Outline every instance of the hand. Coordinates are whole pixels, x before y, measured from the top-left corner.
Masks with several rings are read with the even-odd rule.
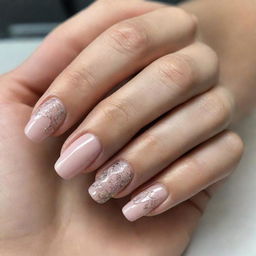
[[[59,181],[52,171],[51,167],[57,153],[58,145],[62,143],[61,139],[51,139],[40,145],[29,143],[22,135],[22,128],[31,110],[29,106],[34,104],[43,85],[47,87],[49,83],[75,56],[79,51],[58,44],[59,40],[53,38],[59,38],[64,30],[58,29],[59,34],[51,35],[37,53],[24,65],[1,79],[1,115],[2,127],[7,127],[1,131],[2,142],[0,151],[5,153],[1,160],[1,173],[0,186],[1,190],[0,233],[0,255],[36,255],[52,255],[82,255],[86,252],[91,255],[99,255],[98,245],[114,245],[104,247],[104,253],[112,255],[125,255],[124,248],[129,248],[129,254],[147,255],[149,251],[154,255],[180,255],[187,244],[191,233],[200,215],[198,209],[203,209],[208,199],[204,191],[189,200],[173,208],[165,214],[160,215],[153,218],[145,218],[133,224],[127,222],[119,215],[121,201],[110,201],[102,207],[92,203],[84,192],[84,187],[90,183],[89,176],[81,177],[68,182]],[[233,149],[238,151],[231,154],[234,159],[238,159],[242,149],[241,140],[231,132],[218,135],[192,154],[197,159],[214,159],[205,153],[214,154],[218,150],[216,163],[221,161],[226,162],[225,154]],[[86,31],[86,40],[92,39],[94,30],[91,25],[93,32]],[[71,30],[68,36],[76,34],[81,36],[81,30]],[[72,40],[77,48],[81,41]],[[91,16],[87,15],[83,19],[91,20]],[[115,10],[111,8],[108,13]],[[97,8],[102,10],[99,4]],[[207,164],[211,167],[211,161]],[[127,11],[127,7],[123,9]]]
[[[235,109],[234,96],[218,82],[218,63],[216,55],[212,49],[195,39],[196,22],[194,17],[180,9],[160,4],[135,1],[134,8],[145,4],[145,10],[139,9],[142,13],[127,17],[127,8],[123,16],[119,11],[113,26],[108,12],[100,21],[93,20],[98,27],[93,32],[100,36],[86,44],[77,57],[62,71],[45,92],[45,84],[36,85],[37,90],[44,92],[35,106],[33,114],[25,130],[28,137],[35,141],[41,141],[50,135],[60,136],[87,115],[80,125],[68,138],[62,148],[62,153],[55,166],[56,170],[61,177],[69,179],[82,172],[94,171],[100,167],[95,181],[89,189],[89,193],[96,202],[103,203],[113,197],[118,198],[143,191],[123,208],[123,213],[130,222],[149,214],[160,214],[227,176],[239,160],[241,153],[241,142],[237,142],[237,149],[224,155],[214,151],[206,158],[207,148],[217,134],[221,134],[231,123]],[[51,40],[62,37],[59,33],[61,29],[66,32],[74,29],[73,22],[80,29],[77,24],[83,24],[80,19],[94,15],[99,18],[101,9],[106,6],[106,2],[98,2],[83,13],[52,34]],[[120,89],[114,88],[119,83],[123,83]],[[103,24],[108,27],[102,30]],[[32,57],[33,64],[37,62]],[[119,15],[121,20],[117,22]],[[42,55],[39,49],[38,55]],[[106,94],[110,95],[103,99]],[[207,163],[202,159],[207,159]]]
[[[67,182],[58,178],[55,174],[52,167],[62,142],[61,139],[50,139],[40,145],[30,142],[23,134],[23,127],[31,111],[31,107],[26,103],[26,96],[18,93],[26,90],[26,83],[17,82],[11,74],[1,78],[1,85],[10,96],[0,102],[1,141],[0,148],[1,153],[0,170],[0,256],[60,256],[71,255],[78,256],[82,255],[97,256],[102,254],[114,256],[145,255],[151,254],[160,256],[171,255],[176,256],[181,255],[188,243],[191,235],[215,187],[208,188],[207,192],[201,192],[189,200],[173,208],[165,214],[160,215],[153,218],[144,218],[137,222],[131,223],[124,219],[120,210],[123,202],[111,200],[103,206],[94,203],[84,189],[92,180],[91,175],[85,175]],[[237,145],[237,140],[233,134],[225,133],[211,142],[204,150],[206,154],[210,154],[216,150],[220,150],[220,154],[224,155]]]

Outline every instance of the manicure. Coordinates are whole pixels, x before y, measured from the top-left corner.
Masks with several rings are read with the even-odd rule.
[[[137,195],[128,203],[124,206],[122,210],[125,217],[130,221],[134,221],[148,214],[167,199],[168,195],[168,193],[164,185],[160,184],[155,184]]]
[[[96,179],[95,181],[90,187],[88,191],[90,195],[96,202],[100,203],[104,203],[117,194],[127,186],[131,181],[133,177],[133,172],[132,168],[127,162],[120,160],[112,165],[101,173]]]
[[[27,137],[33,141],[37,142],[41,142],[42,141],[54,133],[60,126],[64,121],[66,116],[66,111],[64,106],[62,102],[57,98],[51,98],[38,107],[34,114],[32,115],[30,120],[26,126],[25,129],[25,133]]]
[[[82,136],[73,142],[62,154],[58,160],[55,165],[55,169],[58,174],[64,179],[68,179],[72,178],[77,175],[91,165],[92,162],[97,158],[101,151],[101,146],[99,141],[97,137],[89,133]]]

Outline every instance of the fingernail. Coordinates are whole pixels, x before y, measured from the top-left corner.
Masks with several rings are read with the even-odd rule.
[[[90,187],[88,191],[90,195],[96,202],[100,203],[104,203],[117,194],[127,186],[131,181],[133,177],[133,172],[132,168],[127,162],[120,160],[112,165],[101,173],[96,179],[95,181]]]
[[[130,221],[134,221],[148,214],[154,209],[158,206],[165,201],[168,196],[168,192],[165,187],[164,185],[159,184],[155,184],[144,191],[140,193],[136,196],[128,203],[123,207],[122,211],[125,217]]]
[[[25,133],[27,137],[33,141],[38,142],[42,141],[54,133],[64,121],[66,116],[66,111],[64,106],[62,102],[57,98],[51,98],[38,107],[31,117],[30,121],[28,123],[25,128]]]
[[[97,157],[101,151],[101,146],[99,141],[97,137],[92,134],[85,134],[72,143],[62,154],[58,160],[55,165],[55,170],[61,177],[65,179],[69,179],[75,176],[85,169],[91,165],[91,164]]]

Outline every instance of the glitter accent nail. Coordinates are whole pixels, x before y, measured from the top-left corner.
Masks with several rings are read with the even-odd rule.
[[[168,193],[165,187],[161,184],[155,184],[137,195],[129,202],[123,207],[123,213],[128,220],[133,221],[137,220],[138,219],[143,216],[147,215],[149,213],[158,206],[167,198],[168,194]]]
[[[131,166],[126,162],[122,160],[120,160],[112,165],[101,173],[96,179],[94,183],[90,186],[89,191],[89,193],[94,200],[99,203],[104,203],[117,194],[127,186],[131,181],[133,177],[133,171]]]
[[[64,121],[66,116],[66,112],[65,108],[63,104],[59,99],[54,97],[55,98],[51,98],[39,106],[33,114],[25,129],[25,133],[27,137],[34,141],[40,142],[41,141],[53,134],[60,126]]]

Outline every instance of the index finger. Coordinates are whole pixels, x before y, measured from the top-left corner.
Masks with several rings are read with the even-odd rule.
[[[124,1],[106,0],[108,1],[97,1],[62,24],[52,31],[45,39],[38,49],[20,66],[6,76],[8,79],[7,86],[0,87],[0,93],[5,99],[10,98],[10,91],[12,99],[17,99],[17,91],[22,85],[22,90],[19,91],[19,100],[29,105],[33,105],[49,86],[61,71],[92,41],[107,28],[118,21],[148,12],[162,6],[162,4],[139,1],[132,1],[128,4]]]
[[[196,28],[195,23],[191,15],[178,8],[170,7],[166,7],[120,22],[111,27],[94,40],[58,77],[52,84],[36,105],[35,109],[35,113],[27,126],[26,133],[29,138],[36,141],[40,141],[53,134],[60,135],[66,131],[86,114],[111,90],[119,83],[126,79],[156,59],[170,52],[173,52],[185,46],[193,41]],[[45,128],[52,126],[46,133]]]

